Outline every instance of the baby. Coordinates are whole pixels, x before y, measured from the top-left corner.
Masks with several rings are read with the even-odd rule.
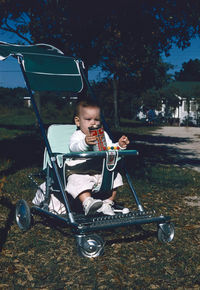
[[[115,215],[113,208],[112,208],[117,191],[116,192],[117,187],[124,185],[121,176],[118,172],[113,183],[113,189],[109,198],[105,200],[95,199],[92,196],[95,187],[101,182],[102,178],[101,171],[96,174],[92,173],[86,169],[87,167],[88,159],[74,159],[67,161],[67,165],[71,166],[75,166],[79,165],[80,167],[85,168],[80,174],[73,174],[69,175],[66,189],[68,193],[72,195],[74,199],[78,197],[82,204],[84,209],[85,215],[89,215],[95,213],[95,212],[102,213],[106,215]],[[74,120],[77,126],[77,130],[72,134],[70,141],[69,148],[71,152],[78,152],[91,151],[93,147],[96,143],[96,136],[91,136],[88,128],[95,125],[100,125],[100,117],[101,113],[99,105],[92,100],[82,100],[77,103],[75,115]],[[111,140],[106,132],[104,132],[107,146],[119,146],[121,150],[126,148],[129,143],[127,136],[122,136],[116,144],[113,144]]]

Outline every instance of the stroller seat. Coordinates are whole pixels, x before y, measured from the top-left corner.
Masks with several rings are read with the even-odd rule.
[[[66,162],[70,157],[69,144],[71,135],[73,134],[76,129],[76,125],[66,124],[54,124],[48,127],[47,136],[52,152],[55,156],[62,181],[65,189],[67,184],[66,176],[67,168],[71,169],[71,165],[69,168],[66,164]],[[43,166],[43,170],[46,171],[46,182],[40,186],[33,201],[34,205],[41,205],[48,204],[49,210],[54,212],[61,213],[65,213],[62,197],[59,189],[59,185],[54,174],[49,156],[46,147],[44,153]],[[105,196],[105,192],[111,192],[114,178],[114,170],[108,170],[106,166],[106,161],[105,157],[102,161],[102,181],[100,185],[94,190],[96,193],[101,193],[101,196]],[[71,203],[72,207],[75,211],[82,212],[82,207],[79,201],[73,199],[69,194],[68,197]],[[116,164],[120,158],[115,157],[117,158]],[[68,158],[64,157],[68,154]]]
[[[46,181],[39,186],[35,196],[32,202],[35,205],[48,208],[52,212],[60,214],[66,214],[66,212],[60,192],[58,183],[53,170],[52,167],[51,161],[46,147],[44,151],[43,164],[43,170],[46,176]],[[63,155],[70,153],[69,150],[69,145],[68,147],[70,137],[74,132],[76,130],[76,126],[71,124],[54,124],[48,127],[47,136],[49,143],[57,161],[58,168],[63,184],[64,188],[66,188],[65,164],[63,159]],[[54,194],[50,194],[51,191]]]

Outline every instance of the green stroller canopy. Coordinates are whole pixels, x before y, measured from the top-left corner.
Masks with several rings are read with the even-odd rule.
[[[22,58],[22,64],[31,88],[34,91],[59,91],[80,92],[83,88],[83,82],[81,74],[79,65],[79,61],[72,57],[68,57],[64,56],[63,52],[56,48],[52,46],[47,44],[25,45],[16,45],[3,42],[0,42],[0,60],[5,60],[7,57],[12,56],[18,58]]]

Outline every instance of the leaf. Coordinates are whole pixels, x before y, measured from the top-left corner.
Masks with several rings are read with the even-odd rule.
[[[200,228],[200,225],[186,225],[185,228],[191,230],[192,229],[196,229]]]
[[[150,287],[150,289],[158,289],[159,287],[159,285],[151,284]]]
[[[116,281],[118,284],[122,284],[122,282],[119,278],[118,276],[114,276],[115,283]]]
[[[174,273],[174,270],[168,267],[165,267],[166,272],[170,274],[171,275],[175,274]]]
[[[28,269],[29,268],[24,267],[26,268],[24,269],[27,275],[27,279],[30,281],[33,281],[34,280]]]
[[[8,269],[7,269],[9,274],[14,274],[15,270],[13,266],[9,266]]]

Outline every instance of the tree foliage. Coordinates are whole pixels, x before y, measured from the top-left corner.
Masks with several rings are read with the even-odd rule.
[[[200,60],[198,59],[192,60],[192,59],[187,62],[184,62],[182,65],[182,69],[178,72],[175,73],[175,79],[178,81],[200,81]]]
[[[148,0],[144,0],[138,1],[134,0],[116,1],[112,0],[108,1],[76,0],[37,0],[30,2],[23,0],[18,1],[14,3],[10,0],[0,0],[0,25],[2,29],[12,31],[23,37],[28,33],[30,34],[30,39],[25,39],[30,42],[46,42],[56,46],[68,54],[72,54],[81,57],[87,62],[88,66],[102,64],[107,64],[111,73],[128,72],[136,74],[143,67],[143,63],[153,59],[162,52],[168,53],[173,43],[180,47],[184,47],[188,46],[191,38],[197,33],[199,33],[199,18],[200,4],[198,0],[164,0],[160,1]],[[129,64],[132,65],[128,70]]]
[[[180,102],[180,100],[178,96],[178,91],[172,87],[165,87],[160,90],[160,94],[162,101],[165,105],[166,107],[171,108],[174,110],[179,106]]]
[[[0,106],[13,107],[19,107],[23,106],[24,102],[24,97],[27,97],[27,90],[23,88],[15,88],[13,89],[0,87]]]
[[[118,89],[122,81],[128,80],[131,88],[134,92],[134,96],[150,88],[162,86],[165,79],[166,67],[161,63],[160,56],[163,51],[167,56],[173,43],[179,47],[184,48],[190,45],[190,39],[200,32],[199,24],[200,14],[200,4],[199,0],[162,0],[158,1],[150,0],[111,0],[107,1],[79,0],[36,0],[32,1],[20,0],[13,3],[13,0],[0,0],[0,28],[15,33],[28,43],[49,43],[61,49],[65,54],[81,58],[84,62],[87,69],[95,66],[99,66],[104,70],[108,72],[113,81],[115,100],[117,102],[119,95]]]

